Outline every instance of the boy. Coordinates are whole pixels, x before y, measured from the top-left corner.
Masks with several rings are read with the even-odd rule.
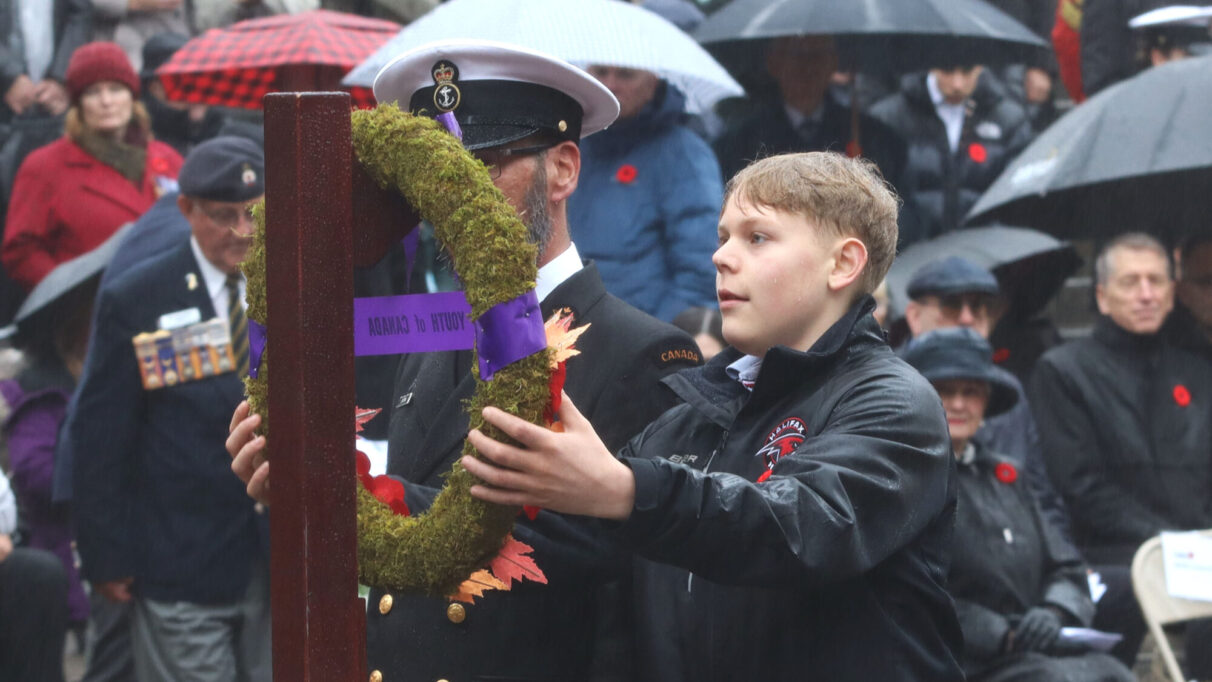
[[[519,449],[472,431],[469,438],[485,459],[463,458],[463,466],[486,482],[471,492],[482,499],[607,519],[617,541],[643,558],[635,567],[636,666],[645,680],[821,679],[826,680],[962,680],[957,660],[961,637],[945,586],[955,495],[945,418],[931,386],[892,354],[872,316],[871,292],[885,275],[896,250],[896,200],[870,163],[824,152],[775,156],[749,166],[730,181],[718,227],[720,245],[713,257],[727,349],[702,368],[684,371],[663,380],[682,400],[613,456],[567,398],[561,410],[563,434],[536,427],[491,407],[483,415],[522,445]]]

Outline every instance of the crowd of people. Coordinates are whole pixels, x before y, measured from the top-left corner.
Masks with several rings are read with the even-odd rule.
[[[358,405],[385,408],[366,435],[386,441],[386,472],[402,481],[412,513],[424,512],[456,463],[482,480],[471,494],[494,503],[542,507],[515,527],[549,577],[452,609],[448,599],[369,590],[366,662],[381,679],[717,680],[798,677],[945,680],[1129,680],[1146,631],[1128,570],[1136,547],[1165,530],[1212,529],[1212,238],[1191,224],[1173,244],[1125,223],[1092,248],[1094,328],[1066,342],[996,343],[1024,321],[1003,316],[1013,283],[963,256],[938,257],[911,273],[902,311],[888,312],[884,278],[900,249],[954,231],[1003,169],[1060,113],[1133,72],[1200,53],[1212,44],[1207,17],[1133,29],[1128,22],[1167,3],[1152,0],[989,0],[1055,46],[1028,64],[983,64],[954,58],[917,73],[847,73],[833,37],[789,36],[755,43],[744,98],[697,117],[686,114],[686,94],[656,73],[604,63],[579,68],[525,48],[454,41],[411,51],[385,68],[374,96],[434,115],[437,62],[454,63],[462,141],[525,224],[538,251],[536,293],[544,318],[563,308],[591,326],[569,363],[558,435],[488,407],[482,417],[516,441],[508,446],[470,428],[465,406],[475,387],[473,350],[358,359]],[[411,21],[437,0],[54,0],[2,0],[0,179],[5,220],[0,248],[0,316],[8,323],[0,382],[4,477],[0,477],[0,680],[61,680],[65,632],[88,644],[87,680],[269,680],[269,466],[241,388],[250,360],[243,263],[267,171],[257,115],[170,101],[154,71],[201,30],[256,16],[324,7]],[[398,244],[380,266],[356,272],[356,295],[432,292],[459,286],[451,265],[423,225],[420,250]],[[1188,674],[1212,679],[1212,621],[1184,627]],[[687,0],[640,3],[689,30],[704,16]],[[1114,647],[1100,651],[1062,632],[1073,625],[1120,635]],[[462,456],[467,437],[482,457]]]

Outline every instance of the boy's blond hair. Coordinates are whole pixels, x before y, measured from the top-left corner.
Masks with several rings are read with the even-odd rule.
[[[884,278],[895,256],[898,235],[897,218],[899,200],[883,178],[875,164],[865,159],[853,159],[833,152],[809,152],[772,156],[755,162],[739,172],[729,181],[725,189],[723,205],[734,199],[739,202],[803,216],[814,221],[835,237],[853,237],[863,242],[868,252],[868,261],[857,283],[855,297],[873,292]]]

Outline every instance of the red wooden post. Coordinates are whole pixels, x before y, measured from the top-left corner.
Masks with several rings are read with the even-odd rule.
[[[350,101],[346,93],[279,93],[265,97],[268,345],[270,453],[272,459],[271,594],[273,621],[273,665],[275,682],[351,682],[365,680],[364,606],[357,595],[355,473],[353,454],[354,427],[352,178],[353,158],[350,136]]]

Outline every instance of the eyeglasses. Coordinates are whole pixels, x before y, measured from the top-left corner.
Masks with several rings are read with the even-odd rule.
[[[521,157],[535,155],[553,147],[556,143],[545,143],[543,144],[513,148],[489,148],[471,151],[472,155],[483,163],[488,169],[490,177],[495,180],[499,178],[504,164],[512,157]]]
[[[951,294],[937,297],[940,305],[944,312],[952,316],[959,316],[966,306],[974,316],[982,316],[988,314],[992,305],[992,297],[982,294]]]
[[[200,210],[216,225],[235,231],[239,226],[242,219],[251,224],[254,220],[253,211],[255,204],[250,203],[239,207],[232,205],[208,206],[200,206]]]

